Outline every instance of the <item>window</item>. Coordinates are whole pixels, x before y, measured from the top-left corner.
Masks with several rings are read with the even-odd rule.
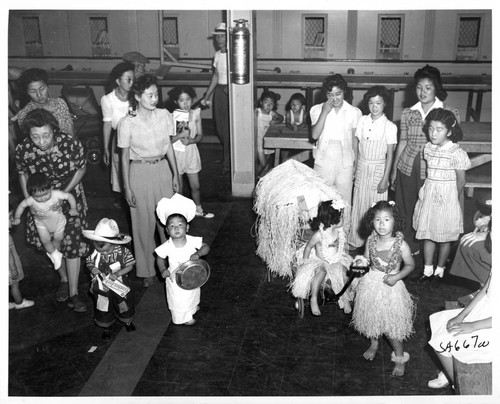
[[[109,56],[111,55],[110,42],[109,44],[108,24],[107,17],[89,17],[89,22],[91,38],[91,42],[92,56],[96,57]]]
[[[310,15],[306,16],[303,16],[303,56],[305,59],[318,58],[325,58],[326,52],[326,33],[327,19],[326,15]]]
[[[167,16],[163,16],[162,21],[162,35],[163,57],[167,60],[178,59],[180,54],[179,44],[178,29],[178,17]]]
[[[24,35],[24,41],[26,53],[26,56],[43,56],[43,50],[40,29],[40,24],[38,16],[28,16],[22,18],[22,22]]]
[[[404,18],[403,15],[379,15],[378,25],[377,58],[380,59],[401,59],[402,49],[402,38]]]
[[[459,16],[458,36],[457,47],[456,60],[472,60],[477,61],[479,57],[480,38],[481,28],[481,16]]]

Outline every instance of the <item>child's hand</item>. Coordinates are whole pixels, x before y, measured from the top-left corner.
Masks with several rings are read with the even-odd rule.
[[[16,225],[20,224],[21,221],[20,218],[13,218],[11,222],[13,224],[11,225]]]
[[[385,275],[383,279],[383,282],[389,286],[394,286],[397,282],[399,280],[395,279],[395,275]]]
[[[200,257],[198,254],[194,254],[190,256],[190,260],[195,261],[201,258]]]
[[[74,209],[70,209],[68,213],[69,213],[70,216],[78,216],[78,212],[76,208]]]
[[[111,273],[108,277],[110,280],[115,281],[118,279],[118,275],[115,273]]]
[[[184,137],[180,139],[181,143],[186,146],[190,144],[191,142],[189,137]]]
[[[171,274],[169,270],[165,268],[160,270],[161,274],[161,275],[163,278],[167,278],[171,276]]]

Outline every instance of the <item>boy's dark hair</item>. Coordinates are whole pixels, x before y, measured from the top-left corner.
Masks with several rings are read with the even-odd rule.
[[[185,93],[189,95],[192,99],[196,98],[196,92],[193,87],[185,85],[181,85],[173,88],[169,91],[168,92],[169,99],[174,102],[177,102],[181,94]]]
[[[285,107],[286,112],[287,111],[291,110],[291,103],[294,101],[298,101],[304,106],[307,108],[305,96],[301,93],[294,93],[290,98]]]
[[[436,68],[427,64],[422,68],[417,70],[414,76],[414,81],[415,87],[419,81],[426,78],[432,81],[434,85],[435,89],[435,95],[439,100],[444,101],[447,97],[447,93],[442,84],[440,71]]]
[[[379,201],[372,207],[368,210],[364,217],[365,224],[366,228],[370,229],[370,234],[374,229],[373,222],[376,212],[381,211],[388,211],[392,213],[394,220],[394,227],[392,233],[392,237],[396,237],[396,233],[404,231],[405,225],[405,218],[402,216],[398,207],[393,201]]]
[[[425,135],[429,138],[429,126],[431,121],[438,121],[444,124],[451,133],[449,139],[454,143],[461,140],[463,137],[463,133],[458,121],[455,116],[451,111],[441,108],[437,108],[430,111],[427,116],[424,124],[422,130]]]
[[[313,218],[310,224],[311,229],[315,231],[319,230],[320,224],[323,224],[325,230],[326,229],[333,225],[340,223],[343,213],[343,209],[339,210],[332,207],[332,200],[319,202],[317,216]]]
[[[367,111],[369,111],[368,106],[369,100],[373,97],[380,96],[384,100],[385,104],[384,111],[390,111],[391,107],[391,98],[389,90],[384,86],[379,85],[371,87],[364,95],[363,98],[363,104]]]
[[[28,177],[26,187],[27,185],[27,193],[31,196],[38,192],[42,192],[48,190],[52,188],[51,180],[43,173],[38,172],[33,174]]]
[[[179,213],[174,213],[170,215],[169,215],[166,220],[166,226],[168,226],[169,221],[174,218],[179,218],[184,221],[184,222],[187,226],[188,222],[185,216]]]

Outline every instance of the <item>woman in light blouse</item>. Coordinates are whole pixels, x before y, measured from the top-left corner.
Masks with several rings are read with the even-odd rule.
[[[162,227],[156,216],[156,205],[162,197],[171,197],[176,192],[181,192],[180,183],[175,156],[170,140],[169,134],[174,132],[172,116],[166,109],[157,109],[158,97],[158,90],[155,76],[145,75],[136,80],[130,92],[130,100],[135,109],[135,114],[129,114],[121,120],[118,126],[118,147],[122,148],[121,157],[124,196],[130,208],[135,259],[137,276],[143,278],[143,285],[147,287],[151,286],[155,277],[155,258],[153,254],[156,247],[155,233],[156,229],[162,243],[167,240]]]

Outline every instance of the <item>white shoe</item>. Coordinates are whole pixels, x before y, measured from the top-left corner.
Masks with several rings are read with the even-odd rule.
[[[22,299],[24,300],[19,304],[14,303],[14,308],[17,309],[21,309],[30,307],[34,305],[35,303],[34,301],[26,299]]]
[[[52,254],[53,261],[54,265],[54,267],[57,271],[60,267],[62,262],[63,255],[62,254],[59,250],[55,250]]]
[[[197,210],[196,209],[195,216],[198,217],[204,217],[202,218],[209,219],[214,218],[215,215],[213,213],[205,212],[202,209],[201,211]]]
[[[435,379],[429,381],[428,383],[428,387],[436,389],[447,387],[449,384],[449,382],[447,378],[443,372],[439,372],[438,377]]]
[[[16,304],[13,302],[9,302],[9,310],[14,309]]]

